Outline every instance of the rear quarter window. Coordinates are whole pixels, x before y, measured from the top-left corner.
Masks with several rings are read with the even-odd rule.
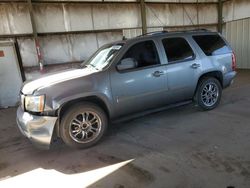
[[[198,36],[193,36],[193,38],[195,41],[207,56],[211,56],[224,54],[232,52],[231,51],[231,50],[227,45],[223,39],[218,35],[196,35]]]

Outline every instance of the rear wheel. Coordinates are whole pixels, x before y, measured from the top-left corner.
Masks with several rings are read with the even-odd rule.
[[[91,146],[97,143],[103,136],[107,128],[108,122],[107,117],[105,113],[101,108],[94,104],[85,102],[87,103],[82,103],[78,105],[72,106],[64,115],[61,122],[60,129],[60,134],[63,141],[69,146],[77,148],[86,148]]]
[[[215,78],[211,77],[207,77],[205,78],[204,78],[199,82],[195,96],[195,101],[199,107],[203,110],[211,110],[217,107],[220,102],[222,92],[222,88],[220,82]]]

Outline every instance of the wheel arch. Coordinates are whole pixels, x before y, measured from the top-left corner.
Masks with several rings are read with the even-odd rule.
[[[193,96],[195,96],[196,92],[200,82],[201,82],[201,80],[207,77],[212,77],[217,79],[223,88],[223,75],[221,71],[208,71],[210,72],[206,72],[202,74],[201,74],[197,82],[195,91]]]
[[[92,103],[97,105],[98,106],[103,109],[107,116],[108,120],[110,119],[110,111],[107,104],[101,98],[97,96],[93,95],[94,96],[80,97],[82,98],[73,99],[62,104],[58,110],[57,111],[58,121],[56,125],[56,130],[57,136],[59,136],[60,138],[59,131],[61,120],[64,114],[67,110],[70,107],[77,104],[77,103],[86,102]]]

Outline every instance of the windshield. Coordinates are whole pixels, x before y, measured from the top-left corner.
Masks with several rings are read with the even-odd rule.
[[[118,52],[121,48],[123,44],[114,44],[116,45],[112,45],[106,46],[104,47],[99,49],[90,59],[82,64],[82,66],[91,66],[99,70],[101,70],[105,68],[111,62],[114,57]]]

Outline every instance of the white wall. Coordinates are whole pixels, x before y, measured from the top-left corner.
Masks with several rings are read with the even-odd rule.
[[[237,63],[237,68],[250,69],[250,1],[248,0],[234,0],[224,3],[223,14],[223,19],[225,23],[225,24],[223,28],[223,33],[226,38],[230,43],[236,55]]]
[[[248,0],[230,0],[232,1],[228,1],[223,4],[223,18],[224,22],[227,22],[235,20],[242,19],[250,17],[250,1]]]
[[[85,31],[109,29],[127,28],[140,27],[141,25],[139,6],[136,4],[81,4],[78,3],[74,4],[37,4],[34,6],[35,16],[35,20],[38,32],[51,32],[74,31]]]
[[[54,64],[84,60],[88,57],[99,47],[105,43],[122,39],[123,34],[128,38],[141,34],[141,18],[140,7],[138,3],[70,3],[34,3],[34,17],[38,33],[44,34],[66,32],[90,32],[83,34],[47,35],[38,37],[41,47],[42,56],[45,64]],[[155,0],[145,0],[151,2],[146,5],[148,31],[156,31],[171,26],[185,26],[189,25],[193,29],[198,24],[212,24],[217,22],[217,6],[215,3],[211,4],[186,4],[191,2],[197,2],[197,0],[157,0],[157,2],[170,2],[170,4],[157,4]],[[27,3],[0,3],[0,35],[17,34],[32,34],[32,29]],[[38,61],[35,48],[34,39],[27,37],[19,37],[18,41],[24,66],[27,67],[38,65]],[[216,0],[199,0],[199,2],[216,2]],[[184,1],[185,4],[177,4]],[[214,26],[208,28],[216,29]],[[123,0],[132,2],[133,0]],[[179,2],[176,4],[171,4],[175,2]]]
[[[120,32],[109,32],[97,33],[81,34],[59,35],[54,35],[56,36],[51,35],[43,37],[39,37],[39,39],[43,61],[47,64],[58,64],[68,62],[82,61],[85,60],[101,46],[112,41],[116,41],[122,39],[122,31]],[[29,38],[22,38],[18,40],[20,48],[21,56],[25,67],[38,66],[38,61],[37,57],[34,43],[33,39]]]
[[[0,3],[0,35],[9,34],[18,34],[31,33],[32,31],[31,23],[27,5],[24,3],[11,3],[13,4]]]
[[[188,4],[183,5],[179,4],[149,4],[146,6],[147,18],[147,23],[148,27],[163,26],[187,25],[217,23],[218,18],[217,15],[217,8],[216,4],[202,4],[198,5]]]

